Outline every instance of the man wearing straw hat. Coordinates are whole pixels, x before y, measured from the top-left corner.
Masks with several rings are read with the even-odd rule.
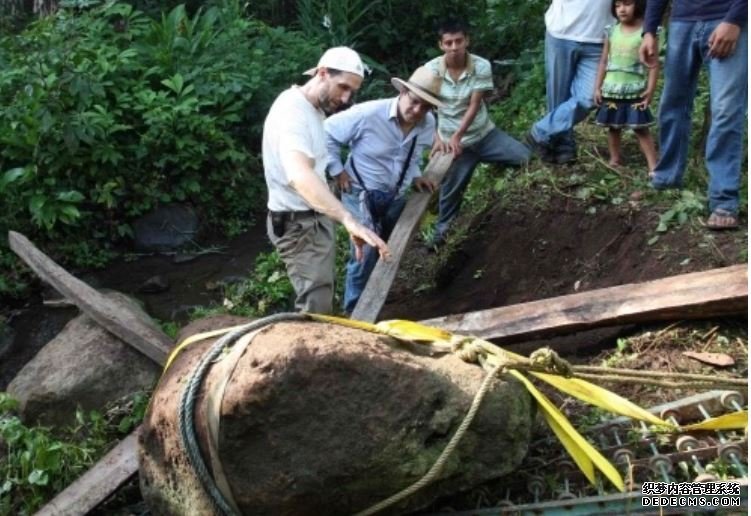
[[[293,86],[279,95],[271,107],[264,124],[262,149],[264,170],[269,196],[268,201],[267,234],[285,262],[288,274],[297,295],[295,305],[297,309],[317,313],[328,313],[332,312],[335,256],[334,220],[342,223],[350,235],[356,257],[361,259],[364,245],[375,247],[381,256],[388,256],[388,248],[376,233],[359,223],[330,191],[325,179],[325,169],[327,161],[326,140],[323,124],[325,117],[347,105],[363,80],[364,68],[359,56],[355,51],[345,47],[335,47],[326,51],[320,59],[316,67],[304,73],[313,77],[301,86]]]
[[[364,102],[331,117],[325,123],[328,152],[328,171],[336,180],[341,191],[343,204],[359,221],[372,228],[386,241],[404,207],[406,191],[413,185],[418,190],[434,191],[436,185],[421,176],[420,163],[424,151],[432,146],[436,120],[430,110],[443,105],[439,98],[441,78],[424,67],[419,67],[407,81],[397,78],[392,78],[392,83],[399,92],[398,97]],[[352,312],[377,261],[378,255],[374,248],[365,245],[364,258],[361,262],[355,259],[354,249],[348,262],[343,307],[346,313]],[[341,151],[343,146],[349,147],[350,151],[346,161],[342,164]]]

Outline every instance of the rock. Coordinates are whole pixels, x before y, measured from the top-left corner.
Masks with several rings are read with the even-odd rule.
[[[168,290],[170,286],[169,279],[164,275],[159,274],[151,277],[147,279],[137,288],[137,292],[142,293],[159,293],[164,292]]]
[[[196,237],[199,227],[198,217],[193,209],[187,205],[171,204],[159,207],[135,221],[133,225],[134,245],[139,251],[155,252],[174,251],[190,242]]]
[[[359,330],[321,323],[280,323],[261,332],[238,359],[219,404],[218,456],[237,505],[244,515],[327,515],[350,514],[385,499],[420,479],[430,468],[463,419],[486,373],[479,366],[467,364],[454,355],[431,357],[411,353],[395,340]],[[415,510],[444,495],[458,492],[514,471],[528,451],[533,410],[532,401],[523,386],[507,376],[494,381],[466,435],[447,462],[438,480],[418,492],[396,508],[400,511]],[[179,436],[177,416],[181,395],[197,362],[214,341],[206,340],[187,346],[163,376],[155,392],[139,438],[140,481],[142,494],[153,515],[212,514],[210,503],[190,467]],[[224,363],[219,360],[209,371],[196,402],[195,423],[200,444],[207,462],[206,393],[219,387]],[[199,331],[208,331],[212,325],[204,325]]]
[[[103,410],[107,404],[133,393],[150,389],[158,379],[161,368],[145,356],[107,331],[87,316],[81,315],[72,320],[25,365],[8,386],[7,392],[19,401],[19,414],[25,422],[49,425],[63,425],[75,423],[75,411],[79,407],[85,410]],[[120,293],[111,293],[107,295],[134,308],[149,323],[154,324],[133,300]]]

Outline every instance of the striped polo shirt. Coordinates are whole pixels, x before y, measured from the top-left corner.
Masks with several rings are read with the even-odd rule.
[[[490,61],[468,52],[467,57],[467,67],[457,81],[454,81],[448,72],[445,62],[445,56],[439,56],[424,65],[443,78],[440,94],[445,106],[438,109],[438,132],[442,140],[448,141],[461,124],[461,120],[468,109],[472,93],[479,91],[486,91],[494,89]],[[495,127],[488,114],[486,106],[483,101],[472,123],[463,136],[460,143],[464,146],[469,146],[479,141]]]

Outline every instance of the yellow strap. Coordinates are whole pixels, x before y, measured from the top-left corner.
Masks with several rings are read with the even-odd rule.
[[[564,415],[521,373],[515,370],[509,370],[511,374],[522,382],[537,401],[543,412],[545,418],[564,446],[574,460],[591,483],[595,485],[594,470],[595,465],[622,493],[626,489],[621,476],[608,460],[603,456],[575,429]]]
[[[711,430],[721,430],[744,429],[748,427],[748,411],[745,410],[735,412],[726,414],[706,420],[702,422],[680,427],[684,431]]]
[[[164,366],[164,372],[168,369],[176,357],[189,345],[199,341],[225,334],[240,328],[245,325],[238,325],[230,327],[224,328],[192,335],[182,341],[174,348]]]

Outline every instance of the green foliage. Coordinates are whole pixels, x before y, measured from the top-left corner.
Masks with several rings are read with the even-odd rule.
[[[115,406],[104,414],[94,411],[87,413],[79,410],[76,414],[77,424],[64,432],[62,436],[55,435],[49,428],[25,425],[14,413],[18,403],[6,393],[0,391],[0,480],[0,515],[31,514],[53,496],[64,488],[93,464],[102,455],[113,441],[128,433],[142,421],[148,402],[148,396],[143,393],[136,394],[122,406]]]
[[[366,56],[366,60],[376,71],[377,85],[388,87],[387,80],[390,75],[408,75],[418,65],[439,54],[437,43],[436,25],[445,18],[464,18],[470,25],[473,52],[489,59],[516,59],[528,48],[534,47],[544,34],[543,14],[549,2],[541,0],[515,2],[511,0],[471,1],[448,0],[441,2],[423,3],[416,9],[414,2],[406,0],[380,0],[369,2],[362,0],[264,0],[250,4],[249,10],[252,15],[276,25],[297,26],[310,38],[327,46],[347,44]],[[373,87],[363,92],[360,97],[372,98],[369,94],[383,94],[384,90]],[[522,25],[526,30],[517,30]]]
[[[191,16],[181,4],[155,21],[126,3],[108,2],[90,9],[69,8],[35,22],[19,35],[0,37],[0,181],[0,234],[12,229],[59,243],[74,235],[76,243],[86,240],[89,247],[57,249],[84,265],[100,261],[96,249],[131,235],[130,221],[161,203],[190,202],[200,209],[209,223],[235,233],[247,225],[250,213],[261,206],[263,185],[257,153],[265,114],[274,97],[318,57],[321,49],[298,34],[247,19],[239,2],[228,1],[217,7],[199,9]],[[0,294],[7,291],[0,282]]]
[[[492,117],[503,130],[515,134],[523,135],[529,130],[536,120],[545,114],[545,95],[544,42],[536,39],[534,45],[528,50],[524,51],[511,68],[511,72],[518,79],[510,96],[500,102],[490,106],[489,111]]]
[[[225,290],[225,305],[230,312],[238,315],[261,316],[275,312],[292,310],[294,295],[294,290],[286,274],[285,266],[278,252],[275,250],[269,253],[261,253],[256,257],[254,270],[246,281],[236,284],[229,285]]]
[[[664,233],[668,231],[671,226],[679,227],[686,223],[692,215],[698,215],[702,213],[706,205],[706,199],[701,195],[688,190],[684,190],[679,192],[679,196],[669,209],[660,216],[658,225],[656,231],[659,233]]]

